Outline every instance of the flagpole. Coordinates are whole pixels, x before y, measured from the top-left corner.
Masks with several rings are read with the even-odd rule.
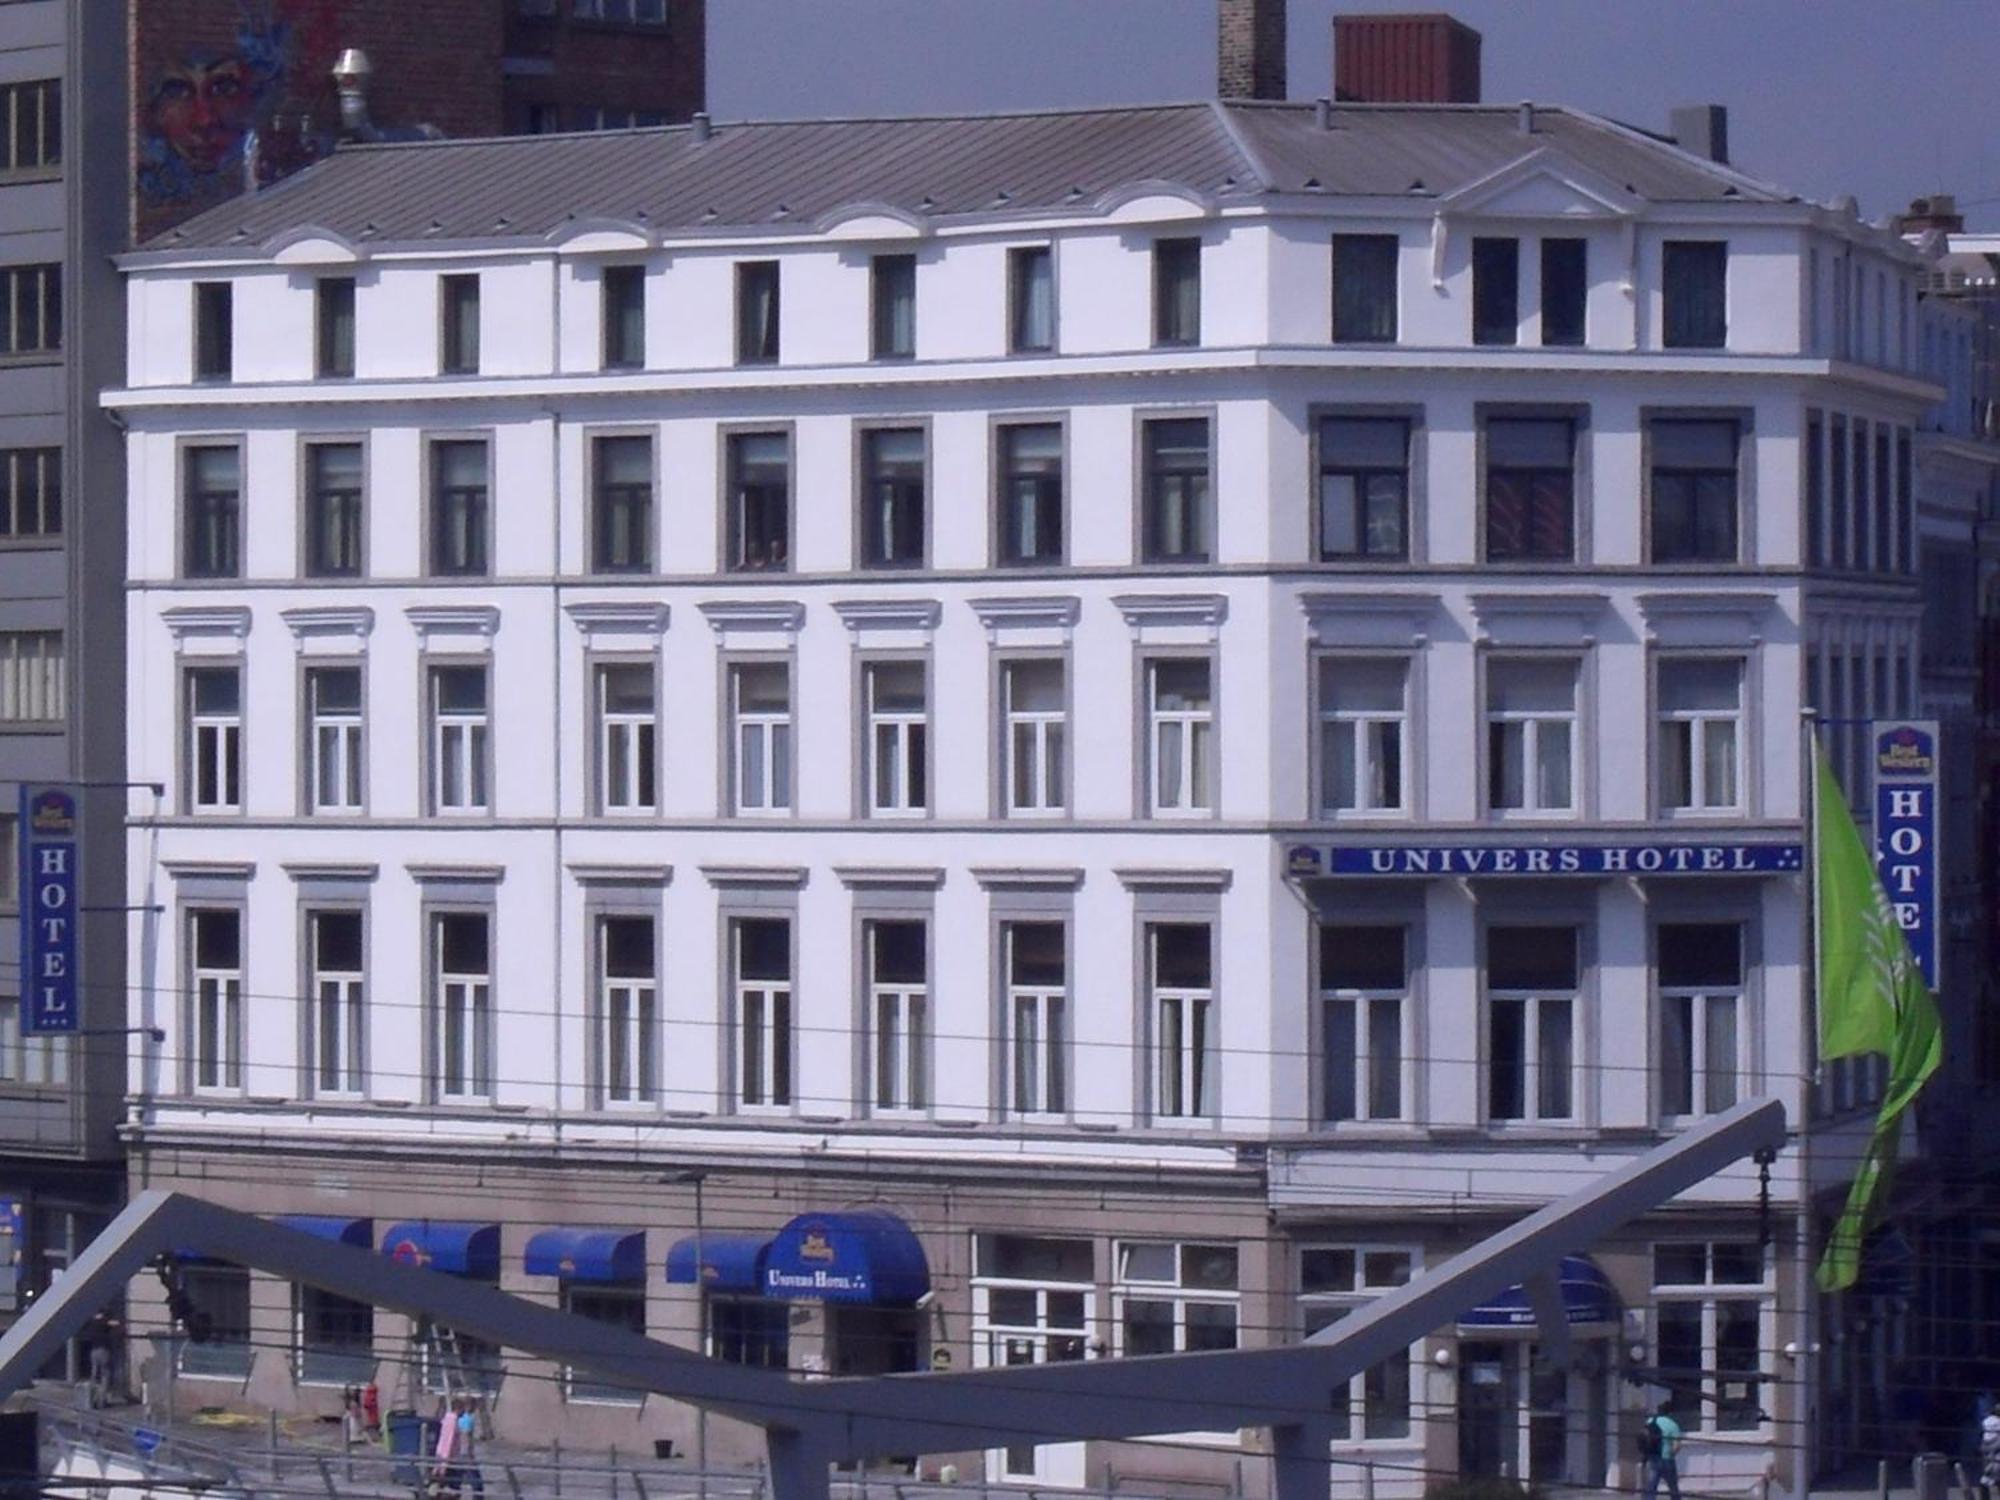
[[[1817,1406],[1821,1396],[1817,1304],[1814,1277],[1813,1195],[1810,1152],[1811,1126],[1820,1090],[1820,1063],[1817,1049],[1820,887],[1817,710],[1808,706],[1801,711],[1804,804],[1806,813],[1803,848],[1808,867],[1800,1015],[1800,1046],[1802,1094],[1798,1128],[1799,1216],[1796,1232],[1795,1266],[1797,1347],[1796,1370],[1803,1375],[1794,1388],[1800,1393],[1798,1431],[1791,1490],[1794,1500],[1807,1500],[1816,1450]]]

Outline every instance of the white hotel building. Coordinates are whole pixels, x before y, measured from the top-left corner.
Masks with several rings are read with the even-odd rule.
[[[1199,105],[1000,117],[746,125],[352,149],[129,256],[130,382],[107,401],[130,435],[130,775],[169,787],[131,826],[131,1019],[168,1035],[132,1065],[132,1175],[315,1227],[732,1357],[844,1372],[1251,1345],[1297,1337],[1702,1114],[1756,1092],[1803,1107],[1801,715],[1909,712],[1918,635],[1909,434],[1937,391],[1916,372],[1916,251],[1892,236],[1622,125],[1557,108]],[[1814,1420],[1794,1150],[1778,1162],[1767,1216],[1748,1162],[1569,1267],[1577,1361],[1552,1368],[1503,1298],[1353,1384],[1341,1451],[1393,1491],[1460,1469],[1595,1483],[1630,1474],[1637,1368],[1663,1371],[1690,1434],[1689,1482],[1789,1478]],[[318,1408],[406,1355],[404,1324],[233,1267],[183,1268],[218,1336],[179,1355],[200,1395]],[[510,1360],[494,1410],[503,1433],[587,1443],[693,1442],[692,1414]],[[1046,1485],[1262,1476],[1235,1433],[1172,1442],[1055,1446],[961,1459]],[[750,1432],[716,1421],[711,1458],[751,1456]],[[1841,1077],[1829,1105],[1850,1120],[1867,1081]]]

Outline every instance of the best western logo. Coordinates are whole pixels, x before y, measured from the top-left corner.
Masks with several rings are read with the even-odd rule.
[[[30,826],[33,833],[40,836],[66,837],[75,834],[76,824],[74,801],[66,794],[54,790],[43,793],[34,800],[30,815]]]

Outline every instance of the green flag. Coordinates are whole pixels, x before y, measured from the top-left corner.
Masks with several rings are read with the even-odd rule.
[[[1935,1002],[1914,959],[1823,749],[1815,743],[1815,852],[1817,876],[1817,956],[1819,1051],[1822,1062],[1878,1052],[1889,1057],[1889,1079],[1871,1138],[1859,1164],[1844,1210],[1824,1251],[1816,1276],[1821,1290],[1834,1292],[1852,1285],[1858,1275],[1861,1242],[1876,1219],[1897,1154],[1902,1116],[1941,1061],[1941,1030]]]

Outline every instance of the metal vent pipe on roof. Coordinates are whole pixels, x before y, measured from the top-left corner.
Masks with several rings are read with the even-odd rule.
[[[1321,97],[1314,101],[1314,117],[1316,126],[1321,130],[1331,130],[1333,126],[1333,114],[1331,98]]]
[[[1535,105],[1532,101],[1524,100],[1519,104],[1518,125],[1519,131],[1524,134],[1533,134],[1536,127]]]
[[[708,141],[712,135],[712,124],[710,115],[705,111],[695,111],[691,118],[691,137],[693,141],[699,143]]]

